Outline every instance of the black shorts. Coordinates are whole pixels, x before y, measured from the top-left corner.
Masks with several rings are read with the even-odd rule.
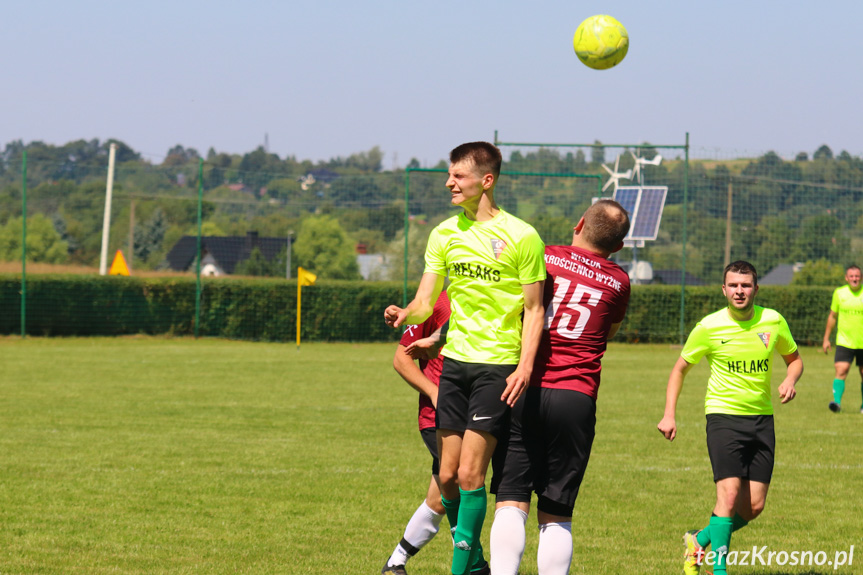
[[[707,414],[706,421],[707,444],[715,481],[732,477],[736,477],[769,484],[771,480],[774,464],[775,442],[773,415],[756,415],[752,416],[719,414]]]
[[[856,360],[857,367],[863,367],[863,349],[853,349],[837,345],[835,353],[834,363],[839,363],[839,362],[852,364]]]
[[[432,464],[432,475],[439,475],[440,467],[440,462],[438,453],[436,431],[435,427],[431,427],[420,430],[422,439],[433,459]]]
[[[444,358],[439,388],[436,415],[436,427],[440,430],[449,430],[462,433],[467,429],[487,432],[499,439],[508,433],[510,420],[510,407],[500,398],[506,387],[506,378],[515,371],[516,365],[497,365],[466,363],[448,358]]]
[[[586,470],[595,433],[596,413],[595,401],[589,396],[577,391],[531,387],[513,408],[511,432],[507,442],[498,446],[493,459],[494,473],[490,491],[496,495],[498,501],[511,501],[530,502],[532,490],[537,493],[539,510],[554,515],[570,517]]]

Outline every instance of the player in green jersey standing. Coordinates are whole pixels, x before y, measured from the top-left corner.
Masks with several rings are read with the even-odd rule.
[[[829,352],[831,346],[830,338],[833,328],[837,326],[836,349],[834,361],[835,375],[833,382],[833,400],[829,404],[830,411],[839,412],[841,408],[841,401],[845,388],[845,381],[849,373],[852,361],[856,361],[861,377],[861,394],[863,394],[863,289],[861,289],[861,268],[853,264],[846,268],[845,278],[847,285],[837,288],[833,293],[830,311],[827,319],[822,348],[825,354]],[[860,411],[863,413],[863,404]]]
[[[668,440],[676,437],[676,405],[686,374],[703,357],[707,357],[711,368],[706,397],[707,443],[716,486],[716,503],[708,525],[700,530],[687,532],[684,537],[687,550],[684,567],[685,575],[697,575],[703,562],[715,565],[715,575],[724,575],[732,532],[743,527],[760,514],[764,507],[773,469],[775,441],[770,385],[774,350],[781,355],[786,367],[786,375],[777,390],[782,404],[796,397],[795,385],[803,373],[803,363],[785,320],[777,311],[753,305],[758,289],[756,269],[749,262],[737,261],[725,267],[722,289],[729,306],[703,318],[693,329],[669,377],[664,416],[657,427]],[[711,553],[704,553],[707,545],[712,545]]]
[[[451,312],[439,389],[436,421],[440,460],[440,485],[443,505],[454,532],[453,575],[490,572],[482,556],[480,536],[488,502],[484,479],[498,440],[509,432],[510,410],[529,383],[544,323],[543,288],[546,275],[543,243],[533,227],[496,206],[493,194],[500,172],[502,160],[499,149],[486,141],[462,144],[451,151],[447,183],[453,204],[464,211],[442,222],[430,234],[425,256],[426,267],[414,300],[405,308],[390,306],[383,312],[386,323],[392,327],[422,323],[429,315],[448,275]]]

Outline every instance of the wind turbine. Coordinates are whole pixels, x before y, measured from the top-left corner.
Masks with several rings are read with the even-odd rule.
[[[616,192],[618,187],[618,183],[621,178],[626,179],[631,179],[632,173],[631,169],[624,172],[618,172],[620,155],[616,156],[615,164],[613,172],[609,167],[604,164],[601,165],[610,175],[609,179],[603,187],[602,189],[603,193],[609,186],[614,185],[614,191]]]
[[[648,160],[648,159],[637,156],[632,152],[630,152],[635,162],[633,173],[633,179],[637,180],[640,186],[643,186],[643,174],[642,167],[645,165],[651,165],[658,166],[662,160],[662,156],[658,154],[652,159]]]

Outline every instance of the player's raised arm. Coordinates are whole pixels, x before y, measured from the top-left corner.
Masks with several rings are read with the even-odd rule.
[[[404,308],[393,305],[387,307],[384,313],[385,323],[390,326],[396,328],[404,324],[417,325],[429,318],[434,308],[434,304],[443,288],[444,277],[431,273],[424,273],[414,299]]]
[[[543,295],[544,281],[540,281],[521,286],[524,296],[524,310],[520,359],[515,371],[507,379],[507,386],[500,399],[512,407],[529,384],[537,351],[542,334],[544,318]]]
[[[795,386],[801,377],[804,369],[802,358],[797,350],[791,354],[781,356],[786,364],[786,376],[778,389],[780,399],[782,404],[789,403],[796,395],[796,391]]]
[[[667,387],[666,396],[666,404],[663,418],[657,426],[658,430],[664,435],[666,439],[673,441],[676,435],[676,406],[683,384],[686,375],[693,365],[687,362],[680,356],[671,371]]]

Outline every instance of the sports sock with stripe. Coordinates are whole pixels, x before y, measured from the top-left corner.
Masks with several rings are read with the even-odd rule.
[[[443,518],[443,514],[438,514],[427,505],[425,500],[415,512],[406,526],[403,538],[396,548],[388,561],[387,565],[405,565],[408,559],[414,555],[425,545],[432,540],[439,530],[439,526]]]

